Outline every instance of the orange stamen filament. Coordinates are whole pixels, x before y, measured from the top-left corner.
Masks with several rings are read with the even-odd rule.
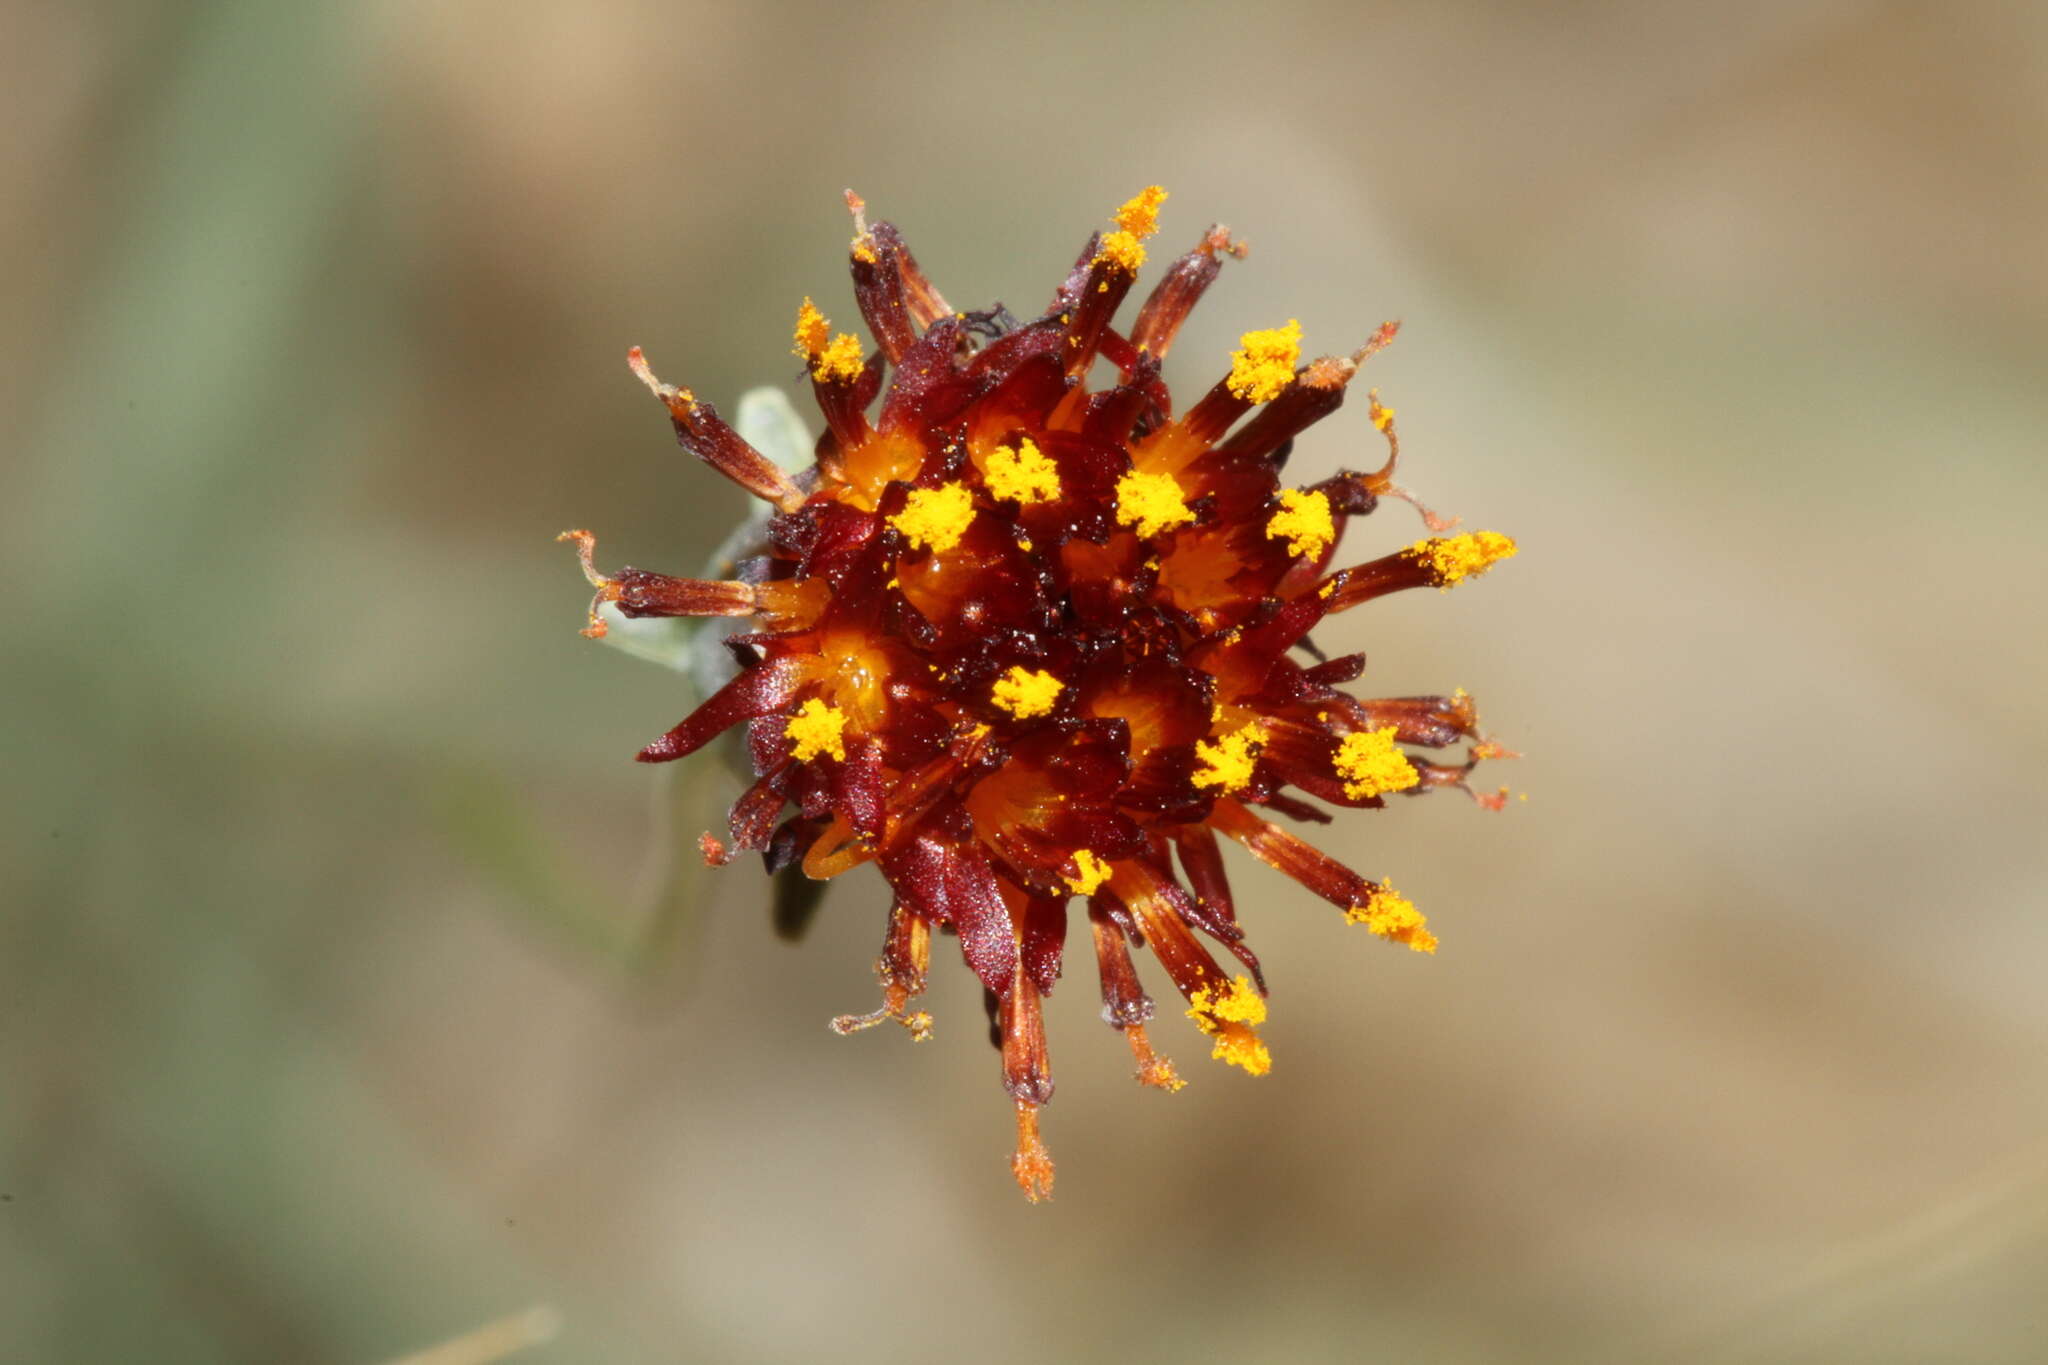
[[[1054,1163],[1038,1132],[1038,1107],[1020,1099],[1016,1102],[1017,1148],[1011,1159],[1012,1172],[1028,1200],[1035,1204],[1051,1197],[1054,1181]]]

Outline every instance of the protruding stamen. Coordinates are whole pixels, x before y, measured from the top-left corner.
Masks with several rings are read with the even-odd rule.
[[[1227,229],[1219,225],[1211,227],[1196,248],[1177,260],[1157,283],[1136,317],[1129,338],[1135,350],[1162,359],[1167,355],[1179,331],[1195,305],[1220,273],[1219,253],[1242,259],[1249,249],[1242,243],[1233,242]]]
[[[1300,433],[1337,410],[1345,400],[1347,386],[1357,370],[1355,363],[1346,357],[1323,356],[1306,365],[1297,380],[1221,442],[1220,449],[1245,457],[1260,458],[1277,456]],[[1239,411],[1244,403],[1229,392],[1227,380],[1220,390]]]
[[[1133,276],[1144,263],[1146,254],[1142,242],[1156,232],[1158,207],[1169,194],[1163,187],[1154,184],[1121,205],[1114,216],[1119,228],[1101,239],[1093,264],[1104,265]]]
[[[565,530],[556,537],[557,543],[574,540],[582,571],[588,582],[602,593],[612,587],[612,582],[597,571],[594,565],[594,551],[596,542],[594,533],[586,529]]]
[[[904,1027],[915,1043],[929,1041],[933,1033],[933,1018],[927,1011],[906,1012],[909,995],[900,987],[890,983],[884,987],[884,1001],[881,1007],[869,1013],[841,1015],[831,1020],[829,1026],[836,1034],[847,1036],[885,1022],[895,1022]]]
[[[1477,709],[1472,697],[1461,688],[1446,696],[1423,696],[1362,700],[1357,704],[1366,728],[1373,729],[1394,726],[1399,742],[1439,748],[1452,744],[1462,737],[1481,739],[1477,732]]]
[[[1089,916],[1100,973],[1104,1020],[1113,1027],[1124,1030],[1153,1018],[1154,1004],[1139,982],[1123,931],[1099,905],[1090,904]]]
[[[628,350],[628,367],[668,409],[679,444],[749,492],[785,512],[793,512],[804,504],[804,496],[789,476],[739,436],[708,404],[700,403],[690,391],[661,382],[655,377],[639,346]]]
[[[1123,1029],[1136,1063],[1136,1078],[1140,1083],[1174,1093],[1184,1088],[1188,1082],[1179,1077],[1171,1062],[1154,1052],[1143,1024],[1132,1023]]]
[[[739,581],[677,578],[630,567],[624,568],[613,578],[597,572],[593,561],[595,538],[587,529],[561,532],[557,542],[575,540],[583,574],[596,590],[582,635],[603,639],[609,631],[599,612],[604,603],[615,603],[621,614],[631,618],[658,617],[735,617],[751,615],[760,608],[756,587]]]
[[[1085,255],[1055,298],[1066,332],[1063,346],[1066,374],[1071,378],[1083,377],[1095,358],[1106,328],[1133,284],[1146,255],[1141,240],[1155,229],[1157,204],[1167,193],[1157,185],[1141,192],[1117,211],[1118,229],[1093,239],[1093,255]]]
[[[1199,989],[1190,994],[1187,1015],[1214,1040],[1212,1057],[1238,1067],[1257,1077],[1271,1071],[1271,1054],[1253,1029],[1268,1017],[1265,1002],[1247,976],[1238,976],[1228,983]]]
[[[574,540],[577,546],[577,552],[584,576],[596,591],[587,613],[587,624],[579,633],[590,639],[604,639],[609,629],[600,614],[600,605],[617,599],[616,585],[597,571],[594,565],[595,535],[586,529],[562,531],[557,537],[557,543]]]
[[[575,554],[584,566],[584,577],[598,590],[590,602],[587,625],[577,633],[593,641],[601,641],[611,630],[597,610],[604,604],[618,600],[618,585],[600,573],[593,560],[599,540],[587,530],[566,530],[554,538],[557,545],[566,540],[575,540]]]
[[[932,1018],[926,1011],[906,1012],[908,1001],[924,992],[930,953],[930,924],[909,911],[900,902],[892,908],[890,924],[883,950],[874,967],[883,985],[883,1004],[871,1013],[842,1015],[832,1020],[830,1026],[836,1034],[847,1035],[889,1020],[901,1024],[916,1042],[928,1041],[932,1035]]]
[[[821,349],[813,360],[812,372],[814,379],[823,382],[850,385],[860,378],[865,366],[865,354],[859,337],[850,333],[841,333]]]
[[[1036,1203],[1050,1198],[1054,1184],[1054,1163],[1038,1132],[1038,1106],[1019,1099],[1016,1103],[1017,1146],[1011,1161],[1012,1173],[1029,1201]]]
[[[1517,553],[1514,540],[1497,532],[1477,532],[1444,539],[1426,539],[1396,553],[1331,573],[1317,589],[1329,615],[1394,592],[1423,587],[1449,588],[1457,583],[1477,576],[1496,563]]]
[[[1449,787],[1462,791],[1482,808],[1494,812],[1505,809],[1510,788],[1503,786],[1491,792],[1483,792],[1474,787],[1468,779],[1483,760],[1498,758],[1517,758],[1522,756],[1491,741],[1481,740],[1469,748],[1466,763],[1454,765],[1419,762],[1415,764],[1419,778],[1418,786],[1409,794],[1420,794],[1425,791]]]
[[[1240,349],[1233,353],[1232,369],[1226,383],[1231,393],[1241,400],[1256,404],[1270,401],[1293,383],[1300,352],[1301,327],[1298,320],[1291,319],[1284,327],[1249,331],[1240,338]]]
[[[812,377],[820,384],[850,385],[859,379],[865,368],[865,353],[859,337],[848,332],[831,338],[829,321],[806,295],[800,306],[793,334],[793,351],[811,366]]]
[[[924,273],[895,227],[887,222],[867,223],[864,201],[849,188],[844,195],[856,229],[850,247],[857,301],[878,345],[891,364],[899,363],[916,338],[914,328],[929,328],[936,320],[954,315],[954,311]]]
[[[998,1007],[1004,1080],[1007,1091],[1016,1099],[1036,1106],[1049,1102],[1054,1090],[1044,1027],[1041,993],[1029,973],[1019,967],[1000,999]]]
[[[1151,185],[1121,205],[1114,216],[1119,228],[1141,238],[1148,238],[1157,231],[1158,208],[1170,194],[1160,185]]]
[[[1409,900],[1398,893],[1390,882],[1383,881],[1363,903],[1348,908],[1345,913],[1346,922],[1365,925],[1375,935],[1403,944],[1416,951],[1434,954],[1439,942],[1426,928],[1426,919]]]
[[[1447,538],[1425,540],[1410,547],[1405,553],[1427,564],[1433,580],[1441,589],[1448,589],[1467,578],[1480,576],[1495,563],[1513,556],[1517,551],[1516,543],[1506,535],[1490,531],[1480,531]]]
[[[1368,492],[1381,497],[1389,497],[1406,502],[1415,508],[1431,533],[1440,534],[1458,526],[1460,517],[1442,517],[1424,504],[1408,490],[1393,481],[1400,453],[1400,445],[1394,409],[1380,403],[1378,389],[1368,393],[1368,415],[1375,428],[1381,432],[1388,444],[1388,457],[1381,469],[1370,475],[1356,476]],[[1354,357],[1360,363],[1391,340],[1398,323],[1386,323],[1374,339]]]
[[[1394,340],[1401,326],[1400,320],[1391,320],[1382,323],[1371,338],[1357,351],[1350,357],[1354,367],[1360,366]]]
[[[1320,897],[1344,910],[1367,902],[1377,889],[1376,885],[1286,829],[1255,816],[1239,802],[1227,799],[1216,802],[1210,823],[1221,832],[1238,841],[1258,859],[1290,877]]]
[[[865,216],[865,200],[849,187],[844,192],[844,199],[853,220],[855,231],[850,248],[854,259],[866,264],[875,264],[878,258]]]
[[[829,336],[829,320],[818,310],[810,297],[805,295],[800,306],[793,331],[793,353],[807,361],[814,359],[825,346]]]

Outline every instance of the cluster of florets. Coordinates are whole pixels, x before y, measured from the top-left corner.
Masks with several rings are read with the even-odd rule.
[[[1357,352],[1301,363],[1299,323],[1245,334],[1225,377],[1177,417],[1160,369],[1188,312],[1242,246],[1217,227],[1170,266],[1125,333],[1110,324],[1135,280],[1165,192],[1153,186],[1120,208],[1114,230],[1093,236],[1043,316],[1020,324],[1001,308],[958,314],[940,297],[889,223],[867,224],[854,197],[853,288],[875,348],[832,329],[806,298],[794,334],[827,427],[813,467],[793,479],[743,440],[705,401],[654,379],[636,349],[631,364],[666,406],[681,444],[775,508],[755,552],[718,582],[594,568],[589,534],[574,531],[597,596],[588,633],[601,634],[600,603],[628,616],[750,616],[752,627],[727,638],[739,671],[695,712],[640,753],[642,762],[678,759],[743,723],[756,779],[731,809],[728,839],[704,839],[714,863],[750,849],[820,879],[874,862],[895,894],[881,961],[882,1008],[834,1021],[842,1032],[893,1019],[923,1037],[931,1020],[909,1005],[924,989],[933,930],[954,935],[988,995],[1020,1133],[1012,1170],[1033,1199],[1050,1191],[1053,1166],[1037,1134],[1037,1111],[1053,1093],[1040,1005],[1060,976],[1071,906],[1084,904],[1100,974],[1105,1019],[1129,1041],[1141,1081],[1171,1090],[1183,1083],[1146,1035],[1155,1006],[1138,981],[1129,946],[1149,946],[1219,1060],[1266,1073],[1264,978],[1239,926],[1216,836],[1235,840],[1382,938],[1428,953],[1437,943],[1409,899],[1344,867],[1259,813],[1327,822],[1319,805],[1378,809],[1387,796],[1456,786],[1497,807],[1467,783],[1474,764],[1506,752],[1482,738],[1466,694],[1361,700],[1339,689],[1362,673],[1363,655],[1322,660],[1306,637],[1327,615],[1404,588],[1452,586],[1515,552],[1505,535],[1438,535],[1350,569],[1328,568],[1347,522],[1399,490],[1394,412],[1371,397],[1368,416],[1389,447],[1384,467],[1284,488],[1279,478],[1295,435],[1339,407],[1357,370],[1395,331],[1385,324]],[[1464,761],[1438,764],[1408,752],[1464,742]],[[1113,386],[1089,388],[1098,357],[1117,373]]]

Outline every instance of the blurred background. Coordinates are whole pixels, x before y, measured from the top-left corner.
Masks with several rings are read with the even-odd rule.
[[[383,1362],[546,1304],[560,1331],[520,1361],[1387,1360],[2025,1361],[2048,1356],[2048,920],[2042,915],[2048,267],[2048,9],[1920,4],[1448,4],[1420,5],[13,4],[0,48],[0,255],[6,809],[0,859],[0,1359]],[[1134,1086],[1083,955],[1050,1005],[1058,1198],[1030,1208],[1009,1179],[1010,1121],[971,977],[940,944],[933,1043],[827,1033],[829,1016],[869,1006],[886,902],[866,869],[836,885],[807,943],[776,940],[755,866],[692,874],[689,844],[738,786],[714,758],[653,772],[628,760],[690,704],[678,677],[577,636],[587,593],[555,531],[596,527],[603,560],[692,573],[744,507],[740,494],[681,454],[623,353],[723,404],[763,382],[798,393],[787,328],[803,293],[849,324],[844,186],[899,225],[950,300],[1034,312],[1111,208],[1155,180],[1172,190],[1155,265],[1222,220],[1253,245],[1210,294],[1168,368],[1183,395],[1211,383],[1239,331],[1299,317],[1311,352],[1348,350],[1393,316],[1407,326],[1368,378],[1401,413],[1405,481],[1438,508],[1519,537],[1524,553],[1476,587],[1398,597],[1343,619],[1323,643],[1371,652],[1370,696],[1468,687],[1523,762],[1491,770],[1530,796],[1496,817],[1448,794],[1339,822],[1326,846],[1417,899],[1444,943],[1433,960],[1375,943],[1275,874],[1238,863],[1241,905],[1274,987],[1269,1078],[1222,1069],[1173,1016],[1155,1034],[1195,1083],[1173,1099]],[[1379,458],[1360,402],[1309,434],[1294,458],[1302,479]],[[1422,534],[1394,504],[1351,533],[1360,559]],[[539,1329],[536,1315],[434,1360],[479,1360]]]

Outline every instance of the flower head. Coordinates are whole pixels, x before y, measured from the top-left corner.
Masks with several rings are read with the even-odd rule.
[[[1279,478],[1295,435],[1339,408],[1358,369],[1395,331],[1384,324],[1356,351],[1301,363],[1299,321],[1245,334],[1222,379],[1177,412],[1161,369],[1185,318],[1240,245],[1216,227],[1168,268],[1125,331],[1112,324],[1143,263],[1166,191],[1152,186],[1119,208],[1035,320],[947,306],[890,223],[869,224],[857,197],[850,269],[873,352],[803,300],[793,336],[827,427],[814,466],[794,478],[751,446],[704,401],[655,379],[636,349],[630,364],[664,405],[682,446],[773,507],[752,552],[726,581],[596,569],[590,534],[570,531],[596,595],[586,634],[604,634],[603,606],[630,617],[750,617],[751,626],[725,639],[742,666],[709,700],[638,754],[647,763],[680,758],[744,724],[756,779],[732,807],[729,842],[705,835],[706,854],[720,863],[749,848],[822,880],[872,862],[895,894],[881,958],[882,1008],[834,1021],[842,1033],[892,1019],[922,1038],[931,1019],[909,1005],[924,989],[934,931],[953,936],[990,1001],[1019,1135],[1012,1171],[1032,1199],[1050,1192],[1053,1168],[1037,1126],[1053,1088],[1040,1006],[1061,976],[1069,916],[1080,897],[1099,970],[1106,1020],[1128,1040],[1141,1081],[1172,1091],[1184,1083],[1147,1036],[1155,1005],[1139,983],[1130,945],[1149,947],[1217,1058],[1257,1076],[1270,1071],[1264,977],[1238,923],[1218,835],[1298,880],[1375,935],[1426,953],[1437,945],[1412,901],[1347,869],[1265,816],[1328,821],[1319,805],[1378,809],[1388,794],[1464,788],[1475,764],[1510,752],[1483,736],[1466,694],[1361,700],[1340,688],[1363,672],[1363,655],[1321,660],[1306,638],[1324,618],[1397,590],[1460,584],[1515,551],[1493,531],[1434,538],[1335,572],[1328,565],[1349,521],[1396,497],[1394,412],[1371,397],[1367,417],[1389,446],[1384,467],[1285,488]],[[1464,743],[1465,762],[1437,764],[1410,752]],[[1106,389],[1089,385],[1098,359],[1116,372]]]

